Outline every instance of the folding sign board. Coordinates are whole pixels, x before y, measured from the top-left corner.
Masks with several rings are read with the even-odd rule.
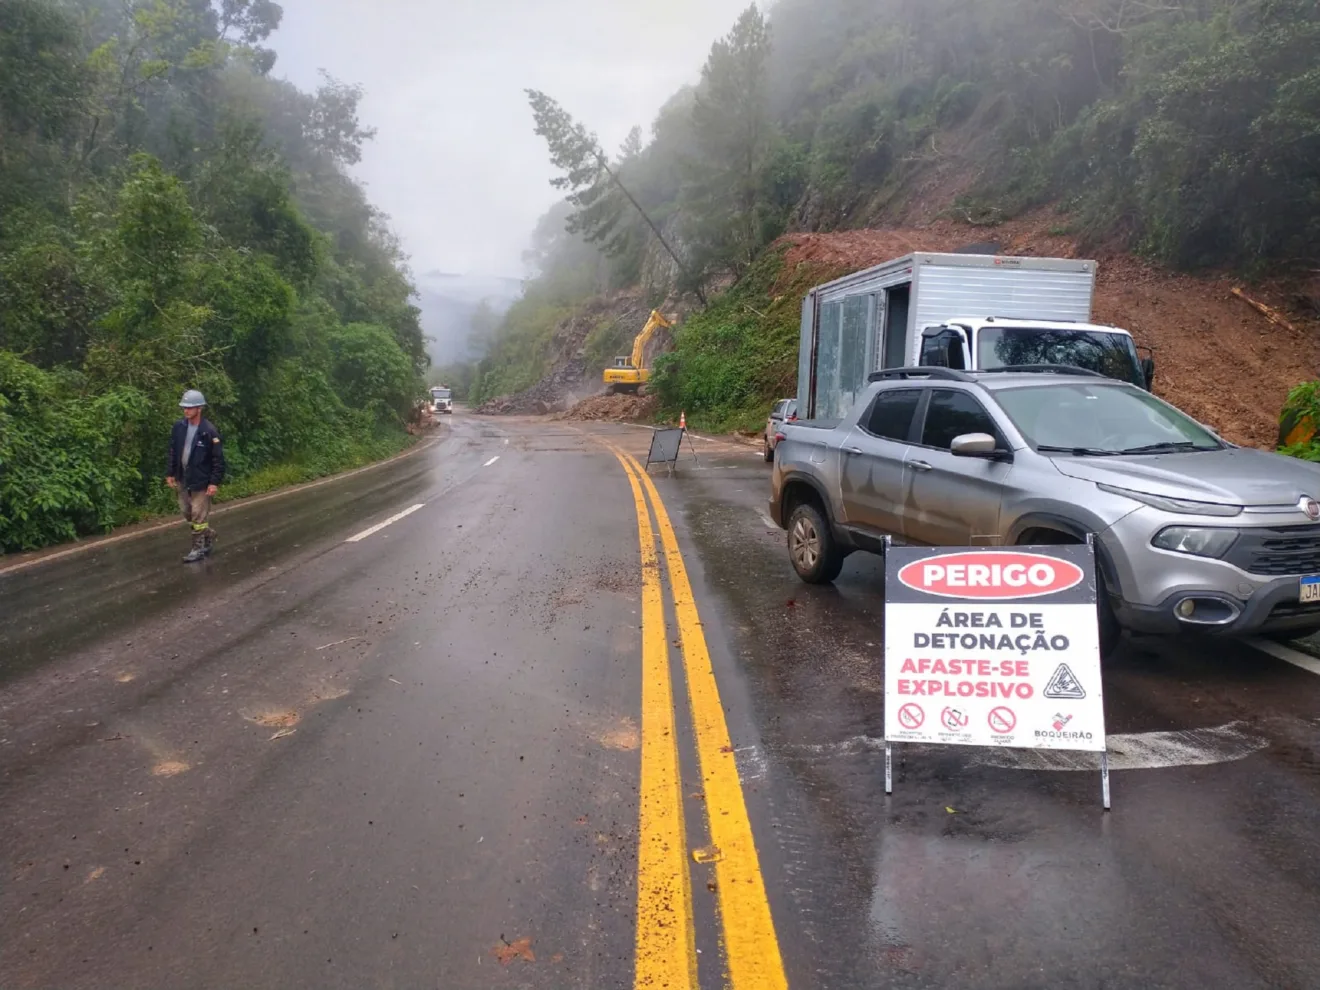
[[[885,619],[885,735],[887,755],[887,793],[891,791],[890,748],[892,743],[911,743],[1089,751],[1101,753],[1106,808],[1109,801],[1093,546],[922,548],[889,545],[886,554]]]

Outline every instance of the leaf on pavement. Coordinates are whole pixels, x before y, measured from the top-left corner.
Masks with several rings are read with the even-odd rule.
[[[276,740],[282,738],[295,734],[297,730],[293,728],[285,728],[278,731],[270,737],[270,741]]]

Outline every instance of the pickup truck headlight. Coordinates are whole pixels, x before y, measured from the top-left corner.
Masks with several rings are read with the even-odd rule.
[[[1216,559],[1222,558],[1232,546],[1238,535],[1238,530],[1223,528],[1170,526],[1160,531],[1151,541],[1153,546],[1165,550]]]
[[[1211,503],[1174,498],[1135,491],[1101,483],[1096,483],[1099,489],[1108,493],[1120,495],[1164,511],[1176,514],[1228,517],[1240,515],[1243,511],[1243,506],[1219,503]]]

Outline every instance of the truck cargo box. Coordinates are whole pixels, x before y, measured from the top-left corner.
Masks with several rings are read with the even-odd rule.
[[[849,409],[871,373],[883,369],[916,364],[923,329],[957,318],[978,315],[1005,318],[1087,323],[1090,317],[1097,263],[1089,260],[966,254],[914,253],[813,288],[803,301],[797,394],[804,417],[838,417]]]

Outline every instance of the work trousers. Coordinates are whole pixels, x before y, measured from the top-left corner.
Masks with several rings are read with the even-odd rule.
[[[209,529],[208,521],[211,504],[211,498],[204,490],[193,492],[188,492],[181,486],[178,491],[178,498],[180,509],[185,520],[190,523],[195,533],[204,532]]]

